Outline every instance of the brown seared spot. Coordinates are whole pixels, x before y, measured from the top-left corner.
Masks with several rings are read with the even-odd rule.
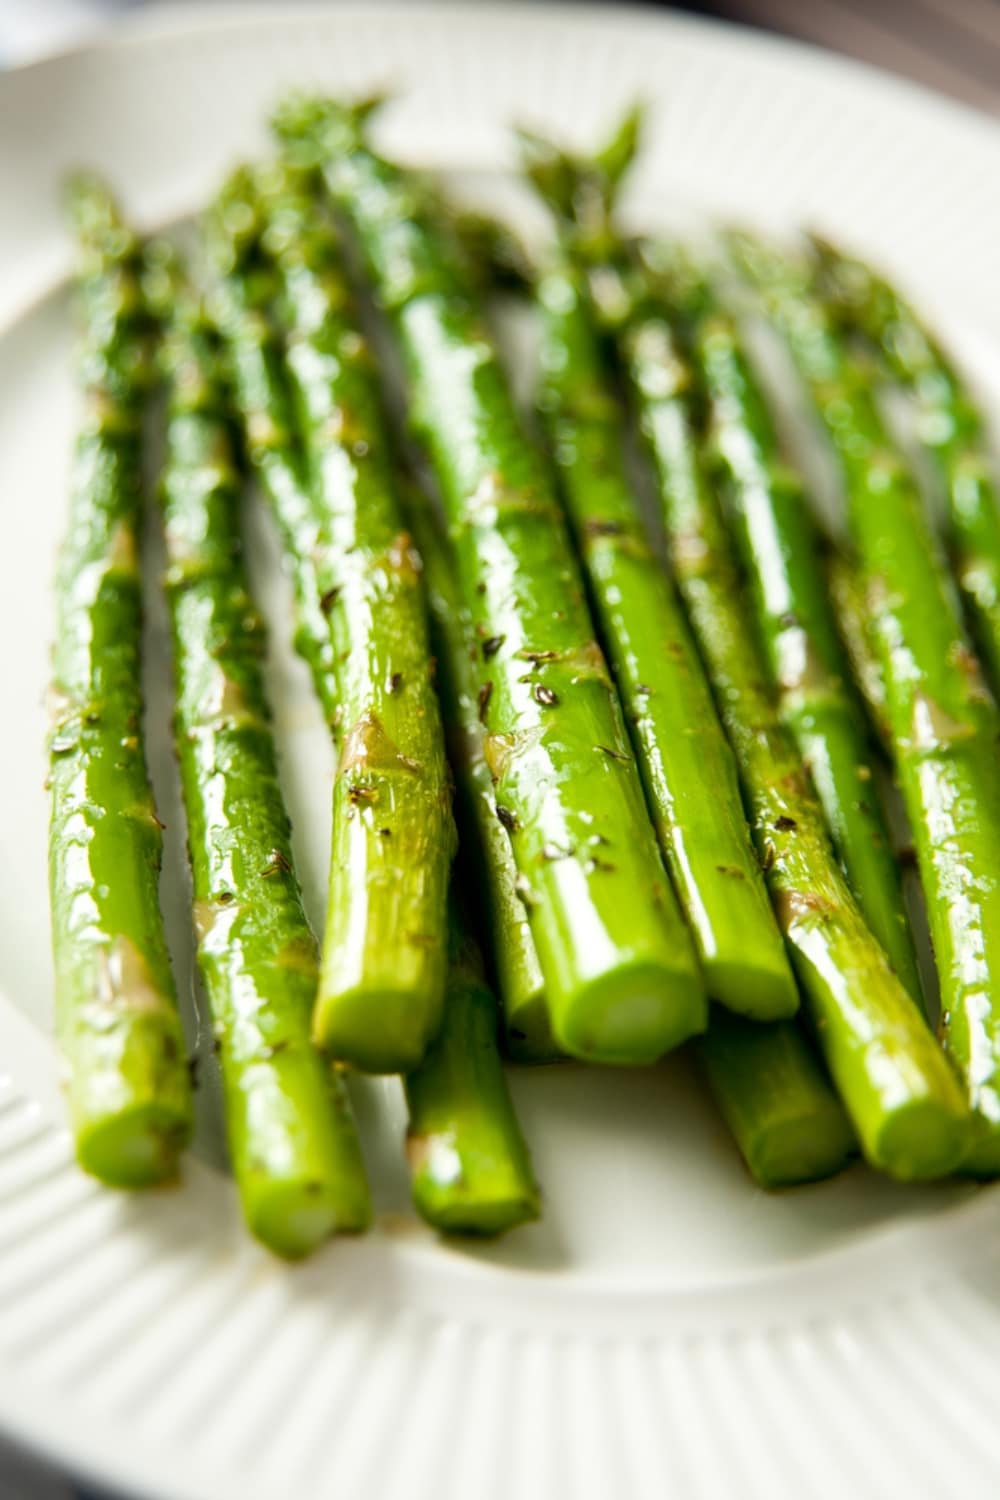
[[[413,774],[419,773],[420,767],[418,763],[400,752],[375,714],[368,712],[363,715],[345,735],[342,743],[338,773],[342,775],[352,772],[401,771]]]
[[[774,900],[779,921],[783,925],[788,925],[817,916],[831,915],[837,911],[836,903],[830,901],[816,893],[792,890],[779,892]]]
[[[409,534],[403,531],[395,537],[386,555],[387,567],[401,578],[415,581],[420,576],[421,560]]]

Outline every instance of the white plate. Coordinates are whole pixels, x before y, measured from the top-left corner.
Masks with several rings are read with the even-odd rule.
[[[0,79],[0,625],[4,709],[0,757],[0,1427],[115,1485],[177,1500],[259,1500],[284,1496],[494,1500],[807,1496],[966,1495],[1000,1475],[994,1393],[1000,1373],[1000,1192],[955,1186],[907,1192],[856,1169],[834,1183],[776,1198],[755,1191],[682,1062],[639,1074],[597,1075],[571,1069],[517,1076],[515,1090],[547,1195],[544,1222],[491,1247],[442,1247],[411,1219],[399,1149],[402,1118],[394,1085],[366,1084],[357,1096],[381,1214],[376,1232],[291,1272],[267,1259],[241,1232],[230,1182],[213,1164],[210,1090],[200,1148],[180,1190],[125,1201],[97,1189],[74,1170],[62,1124],[51,1043],[42,738],[53,550],[60,530],[74,411],[64,277],[69,251],[58,216],[58,176],[79,160],[105,167],[144,224],[190,210],[206,198],[225,163],[261,144],[264,112],[289,83],[353,89],[391,81],[403,94],[384,121],[385,144],[413,159],[472,171],[488,196],[510,162],[509,121],[522,118],[591,141],[637,93],[655,104],[655,132],[632,193],[643,219],[690,209],[777,226],[813,219],[888,263],[958,331],[988,381],[1000,335],[996,272],[1000,227],[1000,134],[988,121],[861,68],[755,35],[644,11],[410,5],[259,13],[204,8],[130,28],[106,43]],[[321,905],[331,764],[302,670],[279,629],[271,674],[302,868],[315,910]],[[166,888],[185,990],[190,991],[182,870],[156,640],[153,733],[157,777],[170,822]],[[276,619],[287,603],[264,529],[256,551],[262,587]]]

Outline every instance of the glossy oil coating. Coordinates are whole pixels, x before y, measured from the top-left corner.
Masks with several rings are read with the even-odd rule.
[[[415,494],[407,506],[407,520],[421,556],[431,623],[431,639],[437,665],[437,686],[442,702],[450,760],[455,775],[462,847],[475,849],[475,867],[485,886],[485,916],[490,932],[493,964],[500,996],[506,1047],[511,1056],[523,1062],[551,1062],[561,1055],[551,1035],[542,975],[524,904],[517,895],[517,869],[508,832],[496,815],[495,789],[485,750],[486,732],[480,716],[479,690],[475,668],[476,649],[471,626],[460,599],[447,543],[425,501]]]
[[[836,1170],[854,1136],[841,1107],[801,1028],[791,1021],[747,1027],[717,1008],[706,1032],[695,1049],[712,1092],[751,1173],[764,1186],[773,1186],[778,1175],[784,1182],[805,1181]],[[640,114],[627,115],[604,148],[592,157],[575,157],[543,137],[522,132],[521,145],[527,175],[557,217],[560,235],[570,259],[586,273],[591,313],[602,326],[620,331],[646,294],[612,219],[616,191],[635,154],[639,136]],[[744,1030],[750,1032],[746,1054],[739,1044]],[[789,1098],[796,1099],[794,1123],[789,1116]]]
[[[839,337],[828,310],[813,293],[814,267],[746,237],[733,237],[733,249],[784,336],[840,459],[875,647],[883,670],[894,755],[917,851],[941,985],[943,1043],[964,1079],[980,1136],[969,1166],[985,1173],[1000,1170],[1000,780],[996,773],[1000,717],[963,629],[955,594],[924,514],[917,485],[892,442],[874,400],[867,366],[854,357]]]
[[[409,1116],[406,1143],[415,1206],[428,1223],[447,1233],[493,1235],[538,1217],[541,1202],[528,1153],[512,1105],[497,1045],[498,1014],[495,999],[483,980],[480,955],[462,929],[462,919],[454,912],[443,1027],[420,1066],[403,1080]]]
[[[917,404],[919,438],[935,462],[947,496],[952,560],[972,627],[995,691],[1000,690],[1000,497],[997,490],[994,461],[983,415],[957,367],[911,306],[889,282],[860,261],[848,256],[818,237],[813,242],[822,267],[820,289],[839,322],[866,335],[879,349],[892,376],[913,393]]]
[[[873,643],[863,583],[853,559],[838,551],[828,559],[825,575],[831,605],[834,611],[838,632],[849,663],[852,678],[863,699],[869,721],[884,751],[891,756],[892,746],[887,714],[887,698],[884,674]]]
[[[305,1255],[336,1229],[363,1230],[371,1218],[369,1193],[345,1086],[311,1044],[311,1016],[318,978],[318,958],[292,862],[289,823],[282,797],[262,673],[265,632],[249,591],[239,540],[239,493],[219,351],[167,250],[150,247],[147,287],[171,321],[163,355],[170,389],[162,504],[176,693],[176,732],[191,861],[198,961],[211,1009],[222,1075],[230,1156],[248,1226],[272,1251],[290,1258]]]
[[[433,463],[449,520],[462,596],[478,645],[476,668],[498,811],[511,839],[558,1043],[575,1055],[611,1062],[647,1062],[704,1027],[707,1003],[693,948],[665,876],[614,688],[592,630],[578,570],[548,471],[522,431],[498,357],[474,304],[473,287],[448,243],[447,230],[425,209],[417,180],[371,154],[361,139],[356,113],[331,103],[294,102],[279,120],[290,150],[321,157],[329,190],[353,223],[383,307],[392,322],[410,377],[413,419]]]
[[[259,184],[243,171],[228,182],[209,228],[218,279],[215,303],[232,352],[237,394],[249,449],[281,527],[296,582],[300,611],[299,640],[339,749],[329,903],[320,991],[315,1014],[316,1036],[334,1055],[372,1072],[398,1071],[417,1064],[441,1020],[446,956],[446,887],[454,839],[439,717],[430,684],[431,665],[415,561],[394,498],[364,346],[341,310],[337,289],[293,248],[287,248],[280,282],[260,245],[267,223]],[[268,314],[283,283],[287,310],[301,320],[289,360]],[[290,194],[271,202],[273,250],[282,245],[278,215],[311,211]],[[312,238],[302,250],[326,253]]]
[[[333,1055],[372,1071],[403,1071],[418,1064],[441,1021],[447,956],[446,899],[455,836],[439,706],[434,687],[419,561],[404,523],[384,429],[372,357],[358,329],[339,242],[307,176],[278,167],[262,184],[266,249],[280,271],[283,320],[288,331],[287,370],[321,527],[324,605],[334,645],[339,689],[338,735],[340,754],[334,797],[330,901],[316,1022],[316,1036]],[[350,897],[364,891],[366,904]]]
[[[878,800],[867,728],[852,690],[827,591],[816,526],[801,476],[782,461],[777,435],[762,392],[744,350],[738,324],[715,303],[710,288],[695,286],[685,292],[694,313],[693,340],[695,365],[707,395],[712,447],[725,479],[733,524],[765,653],[778,693],[782,719],[794,736],[811,776],[843,867],[863,913],[903,983],[920,1004],[922,992],[897,866]]]
[[[626,714],[653,817],[675,887],[693,933],[710,995],[732,1010],[766,1021],[792,1016],[799,1006],[798,991],[773,914],[744,813],[733,755],[719,723],[711,692],[672,583],[652,551],[627,477],[621,406],[607,371],[589,309],[585,276],[567,260],[549,269],[538,286],[542,328],[542,377],[540,403],[572,528]]]
[[[189,1071],[158,899],[162,839],[143,749],[140,674],[141,590],[138,552],[141,514],[141,422],[151,370],[151,329],[140,300],[138,244],[100,183],[81,179],[72,187],[70,205],[81,247],[79,283],[83,319],[82,382],[85,413],[75,452],[67,531],[58,566],[49,781],[51,804],[49,855],[57,1034],[66,1074],[70,1117],[80,1164],[110,1185],[132,1188],[172,1177],[193,1123]]]
[[[657,472],[674,570],[738,763],[774,905],[828,1066],[870,1162],[895,1176],[914,1179],[941,1176],[957,1168],[970,1146],[971,1123],[959,1083],[923,1018],[866,925],[833,854],[820,809],[793,741],[781,724],[766,667],[741,598],[740,581],[718,503],[701,471],[688,399],[694,379],[667,318],[646,315],[636,319],[623,340],[626,363],[640,419]]]

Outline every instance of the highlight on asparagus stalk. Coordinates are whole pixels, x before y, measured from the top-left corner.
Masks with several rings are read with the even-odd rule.
[[[826,583],[840,638],[850,665],[851,675],[863,699],[871,726],[884,750],[891,756],[891,733],[888,722],[885,678],[872,641],[863,585],[854,560],[837,550],[827,559]]]
[[[628,720],[652,815],[674,884],[695,939],[709,995],[730,1009],[762,1021],[788,1017],[798,1009],[798,992],[774,918],[746,821],[733,756],[717,718],[710,690],[676,594],[644,531],[627,473],[621,409],[592,324],[583,279],[567,260],[558,260],[540,280],[538,297],[542,324],[542,380],[539,400],[571,525]]]
[[[752,1175],[764,1187],[778,1187],[830,1175],[846,1164],[856,1138],[841,1104],[801,1027],[788,1021],[743,1027],[716,1007],[706,1034],[697,1041],[696,1053],[711,1090]],[[640,113],[632,111],[604,149],[592,158],[575,158],[544,138],[521,132],[521,142],[528,176],[555,214],[568,258],[585,273],[592,315],[611,328],[620,328],[642,291],[609,216],[617,184],[632,160],[638,138]],[[739,1042],[744,1032],[748,1033],[748,1055],[742,1061]]]
[[[971,1125],[959,1083],[921,1015],[865,923],[833,855],[819,807],[794,744],[782,726],[740,594],[740,582],[719,505],[702,472],[688,398],[694,379],[667,318],[646,312],[636,318],[622,342],[633,395],[658,478],[673,569],[715,691],[722,719],[734,748],[772,898],[828,1066],[869,1162],[902,1179],[933,1178],[954,1170],[968,1150]]]
[[[170,388],[162,504],[166,554],[165,582],[173,641],[177,742],[192,872],[198,961],[211,1009],[223,1083],[227,1133],[234,1175],[249,1228],[268,1248],[289,1259],[304,1256],[335,1231],[367,1228],[372,1213],[368,1187],[344,1083],[311,1045],[310,1023],[318,976],[318,956],[293,866],[289,823],[282,797],[263,681],[264,626],[254,606],[241,554],[238,524],[239,479],[233,452],[219,350],[168,247],[149,247],[147,289],[154,305],[169,321],[163,359]]]
[[[552,1036],[541,971],[524,905],[517,893],[517,870],[507,829],[497,817],[493,779],[486,756],[486,731],[481,719],[474,663],[476,650],[470,624],[459,598],[447,542],[430,509],[419,495],[411,495],[405,514],[421,558],[431,626],[431,635],[450,757],[455,778],[462,846],[475,848],[474,867],[485,888],[483,905],[491,940],[491,951],[500,998],[506,1050],[520,1062],[551,1062],[562,1056]]]
[[[764,1188],[777,1188],[827,1177],[844,1167],[856,1150],[856,1137],[825,1071],[798,1024],[786,1022],[747,1024],[715,1007],[706,1034],[696,1041],[697,1054],[714,1098],[754,1179]],[[508,1052],[519,1061],[549,1062],[561,1055],[551,1035],[540,975],[523,910],[514,893],[515,868],[507,835],[493,814],[492,783],[482,753],[483,733],[470,680],[470,659],[446,548],[425,507],[415,504],[408,516],[424,562],[439,670],[439,686],[462,728],[463,750],[453,755],[458,788],[479,813],[478,823],[501,990]]]
[[[912,392],[917,406],[919,439],[934,461],[947,498],[950,548],[956,575],[977,643],[996,689],[1000,689],[1000,496],[984,417],[974,395],[951,358],[896,287],[862,262],[845,254],[816,235],[812,241],[821,266],[820,292],[840,324],[865,335],[878,347],[892,376]]]
[[[139,538],[141,515],[141,423],[151,371],[151,329],[141,301],[139,245],[101,182],[78,177],[69,188],[70,209],[80,247],[79,291],[83,317],[83,425],[76,444],[68,527],[59,560],[49,756],[50,821],[49,858],[57,1037],[66,1073],[70,1119],[79,1161],[85,1169],[113,1187],[139,1187],[173,1177],[193,1119],[189,1069],[158,899],[162,841],[143,749],[140,673],[141,601]]]
[[[414,400],[413,416],[434,466],[454,544],[457,582],[478,643],[476,671],[498,814],[508,829],[543,975],[556,1041],[575,1056],[636,1064],[651,1060],[705,1027],[707,1003],[693,948],[665,877],[614,689],[593,633],[575,560],[547,470],[523,432],[499,360],[474,304],[473,285],[443,227],[427,209],[415,179],[374,155],[364,143],[358,112],[330,101],[290,101],[277,122],[290,154],[321,163],[329,192],[352,222],[375,287],[403,354]]]
[[[406,1144],[415,1206],[426,1221],[446,1233],[494,1235],[538,1217],[540,1201],[527,1149],[513,1109],[497,1045],[497,1006],[484,980],[480,955],[464,931],[462,917],[453,909],[447,992],[442,1027],[422,1063],[403,1080],[409,1116]]]
[[[441,1021],[446,959],[445,902],[453,836],[447,777],[415,558],[399,517],[365,345],[342,308],[345,291],[334,242],[312,212],[311,201],[290,184],[270,200],[267,221],[257,184],[241,173],[230,180],[217,208],[214,229],[217,264],[226,268],[217,298],[231,348],[247,439],[296,565],[308,615],[300,631],[339,744],[330,889],[322,971],[314,1022],[317,1039],[337,1057],[376,1073],[403,1070],[418,1063]],[[244,231],[250,221],[266,232],[279,263],[285,310],[293,321],[292,345],[286,366],[266,316],[275,289],[259,239]]]
[[[260,261],[259,246],[263,229],[259,202],[251,172],[239,168],[227,181],[204,222],[204,241],[211,273],[209,301],[212,315],[225,338],[234,397],[246,450],[281,535],[285,562],[291,573],[296,609],[295,647],[309,668],[315,690],[332,733],[339,717],[334,647],[325,608],[326,587],[322,568],[321,531],[315,512],[302,448],[296,437],[294,417],[283,365],[283,341],[270,316],[278,279],[272,265]]]
[[[287,371],[318,514],[322,519],[324,603],[334,644],[339,686],[339,763],[334,793],[331,891],[316,1020],[316,1037],[335,1055],[373,1072],[403,1071],[418,1064],[441,1022],[447,954],[446,898],[455,839],[441,721],[434,685],[418,561],[402,518],[369,351],[358,329],[337,236],[302,174],[278,168],[264,186],[265,246],[278,267],[288,340]]]
[[[913,998],[921,1003],[921,984],[903,900],[900,876],[878,800],[868,733],[852,688],[826,589],[820,539],[801,475],[784,462],[766,401],[745,352],[736,320],[719,306],[707,284],[687,275],[679,313],[693,313],[691,333],[696,371],[706,393],[712,450],[720,465],[749,594],[783,721],[794,737],[808,769],[839,856],[863,914]]]
[[[941,983],[943,1044],[963,1078],[975,1116],[978,1143],[965,1166],[984,1175],[1000,1171],[1000,780],[995,773],[1000,717],[964,631],[954,593],[923,511],[918,486],[894,446],[876,405],[865,364],[859,364],[839,336],[827,309],[813,293],[813,267],[745,236],[733,236],[732,249],[788,345],[841,463],[852,534],[866,597],[872,638],[885,680],[887,714],[896,766],[913,834]]]

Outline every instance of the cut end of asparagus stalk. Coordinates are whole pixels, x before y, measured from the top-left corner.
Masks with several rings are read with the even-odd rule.
[[[969,1115],[956,1091],[955,1107],[940,1099],[917,1100],[890,1113],[878,1134],[866,1144],[866,1154],[873,1165],[901,1181],[930,1181],[950,1175],[961,1166],[969,1151],[971,1124]]]
[[[245,1212],[250,1230],[264,1246],[283,1259],[294,1260],[305,1258],[336,1232],[361,1232],[369,1226],[371,1219],[371,1204],[361,1182],[354,1202],[346,1203],[339,1185],[316,1178],[294,1181],[269,1180],[261,1184],[259,1191],[249,1193],[245,1199]]]
[[[412,1176],[412,1193],[415,1207],[424,1220],[444,1234],[494,1236],[540,1217],[540,1196],[527,1164],[516,1159],[494,1162],[488,1181],[479,1173],[470,1181],[463,1180],[463,1164],[453,1133],[447,1131],[428,1135],[408,1133],[406,1145]]]
[[[707,1035],[698,1042],[697,1055],[712,1094],[752,1177],[762,1188],[773,1189],[824,1179],[842,1169],[857,1152],[857,1140],[845,1111],[821,1063],[798,1024],[786,1022],[762,1026],[716,1008]]]
[[[78,1161],[83,1169],[109,1187],[132,1190],[175,1181],[178,1175],[179,1159],[190,1135],[190,1116],[188,1110],[178,1111],[157,1103],[142,1103],[127,1109],[118,1109],[78,1132],[76,1142]]]
[[[527,1148],[513,1108],[497,1046],[497,1010],[494,998],[482,979],[479,955],[472,942],[463,936],[453,910],[452,958],[442,1030],[422,1065],[404,1080],[409,1116],[406,1144],[415,1207],[426,1221],[441,1232],[492,1236],[539,1216],[539,1194]]]
[[[645,959],[622,964],[574,987],[568,1004],[561,1005],[551,1000],[553,1034],[558,1045],[571,1056],[593,1062],[635,1066],[648,1065],[707,1027],[707,1002],[701,978],[697,972],[673,972]]]
[[[329,989],[322,982],[313,1018],[313,1033],[316,1044],[332,1058],[369,1074],[409,1073],[420,1064],[440,1025],[441,1003],[433,1011],[418,1001],[409,985],[393,986],[387,981],[378,987],[370,983],[349,988]]]
[[[706,983],[711,997],[729,1010],[749,1018],[756,1023],[775,1022],[791,1018],[798,1012],[800,1001],[799,993],[782,947],[775,952],[770,944],[753,944],[753,965],[734,959],[727,960],[717,956],[707,956],[703,962]]]

